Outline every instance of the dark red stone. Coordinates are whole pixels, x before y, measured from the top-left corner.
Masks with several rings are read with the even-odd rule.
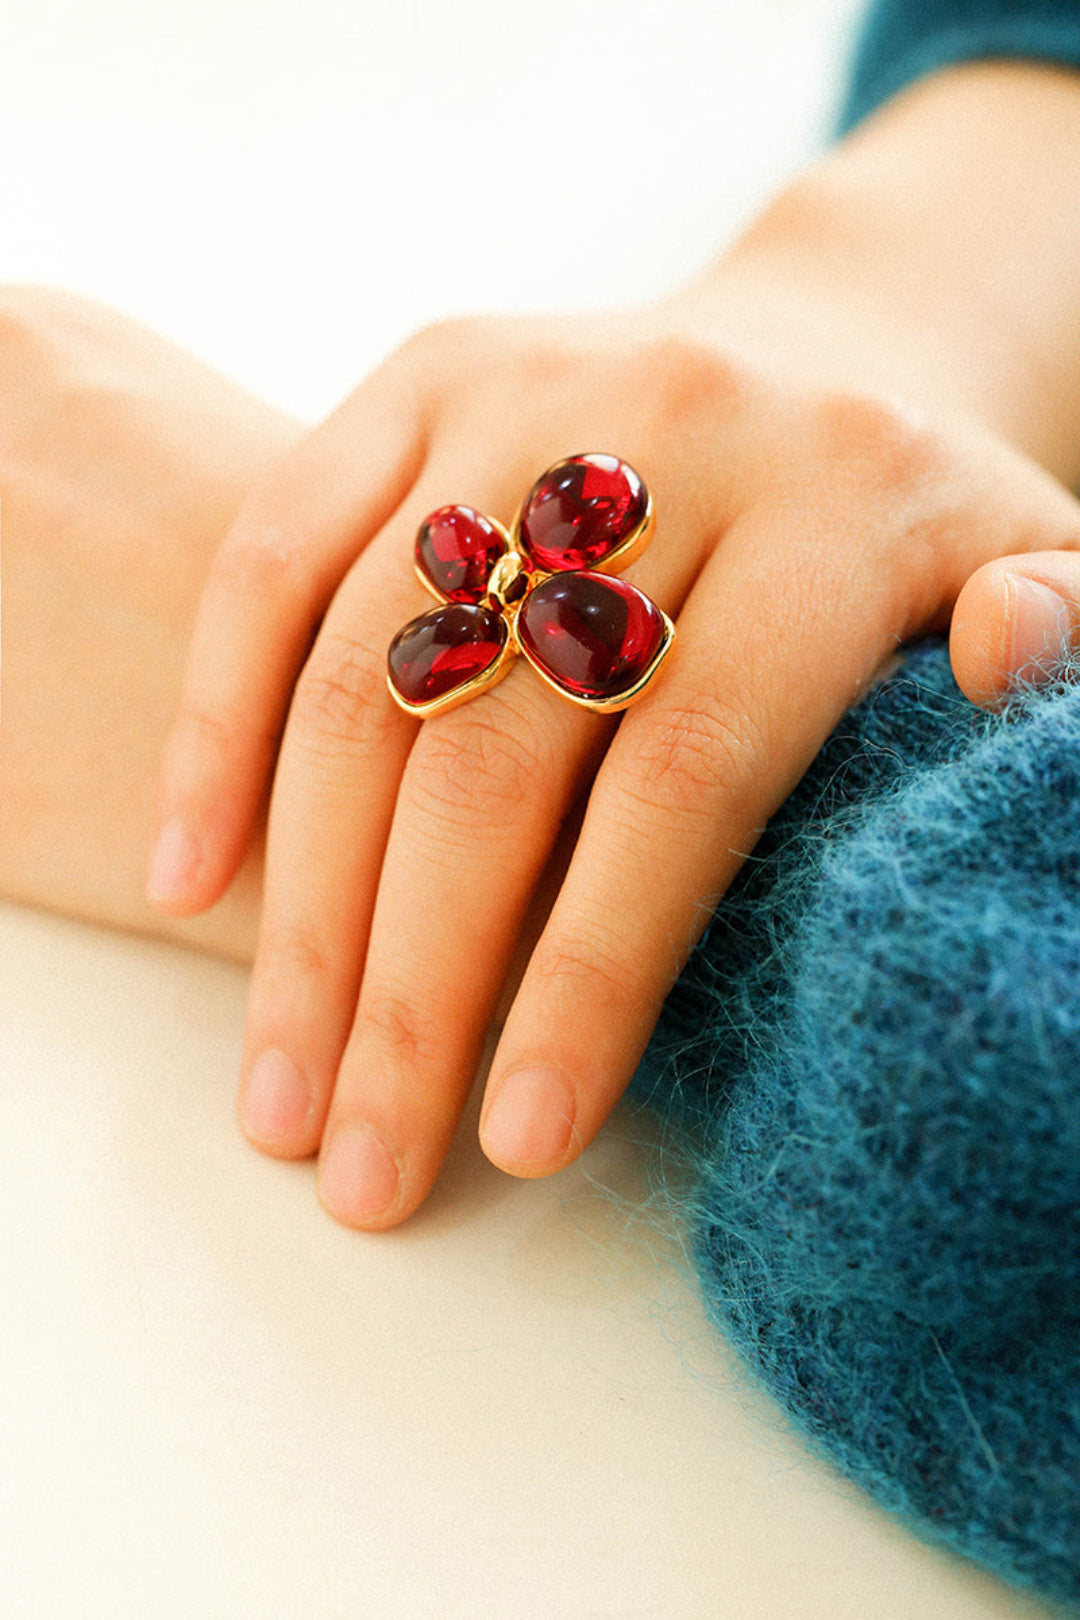
[[[486,516],[471,507],[449,504],[429,515],[421,526],[416,539],[415,554],[418,566],[439,594],[452,602],[479,603],[485,594],[487,580],[492,568],[507,549],[504,537]]]
[[[490,668],[503,652],[507,639],[507,625],[502,615],[485,607],[466,604],[450,604],[427,613],[406,625],[395,637],[388,653],[389,675],[395,690],[407,704],[421,706],[451,693]]]
[[[549,572],[586,569],[603,562],[644,520],[648,503],[645,487],[633,469],[614,455],[592,454],[571,458],[552,468],[535,483],[523,508],[520,525],[521,541],[539,568]]]
[[[574,696],[599,701],[615,701],[630,691],[645,675],[661,650],[665,632],[664,618],[654,603],[628,582],[605,575],[581,572],[557,574],[537,585],[523,603],[517,622],[517,634],[530,659],[561,687]]]

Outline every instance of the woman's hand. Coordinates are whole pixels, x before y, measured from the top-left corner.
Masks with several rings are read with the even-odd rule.
[[[7,897],[132,929],[147,930],[245,960],[254,952],[261,881],[260,833],[226,903],[204,917],[175,920],[151,909],[145,898],[145,847],[156,764],[175,705],[195,611],[212,555],[248,490],[299,437],[297,426],[138,324],[79,297],[33,288],[0,288],[0,489],[3,523],[3,709],[0,721],[0,891]]]
[[[1048,445],[1073,445],[1044,403],[1024,414],[1030,332],[993,366],[949,320],[955,263],[911,305],[911,285],[879,251],[878,218],[858,198],[860,176],[881,144],[894,160],[897,131],[887,117],[829,177],[796,187],[705,281],[649,313],[598,320],[476,321],[443,325],[408,343],[256,489],[216,557],[204,597],[162,780],[152,894],[174,914],[199,912],[224,893],[247,850],[272,775],[265,898],[243,1063],[241,1120],[255,1144],[281,1156],[321,1152],[320,1193],[330,1212],[356,1227],[390,1227],[422,1202],[446,1152],[545,870],[553,900],[513,996],[488,1082],[480,1133],[489,1156],[515,1174],[542,1175],[569,1162],[598,1129],[632,1074],[662,1003],[717,899],[836,721],[906,638],[945,624],[966,580],[996,558],[1078,545],[1080,507],[1031,453],[1061,472]],[[521,661],[496,690],[420,725],[393,706],[385,687],[386,648],[395,632],[428,604],[410,569],[413,537],[425,514],[446,503],[466,502],[507,523],[534,479],[559,457],[588,450],[615,452],[640,471],[657,504],[657,539],[629,575],[678,622],[679,646],[653,688],[616,724],[561,703]],[[1076,96],[1044,95],[1048,75],[1020,71],[1020,92],[1075,134]],[[914,97],[915,134],[939,130],[941,110]],[[971,207],[971,239],[982,217],[1002,201],[979,196]]]

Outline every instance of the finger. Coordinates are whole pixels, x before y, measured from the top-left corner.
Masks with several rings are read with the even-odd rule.
[[[242,861],[263,802],[292,690],[310,647],[313,632],[346,571],[406,495],[417,475],[426,449],[423,402],[412,368],[388,363],[297,448],[252,495],[217,553],[200,605],[178,709],[165,749],[158,793],[155,843],[147,886],[150,900],[162,910],[187,915],[207,908],[224,891]]]
[[[447,451],[348,575],[329,611],[295,691],[278,763],[268,833],[263,916],[251,987],[240,1091],[240,1121],[248,1137],[263,1150],[288,1157],[310,1153],[317,1148],[355,1008],[379,876],[406,759],[418,725],[393,704],[386,687],[386,654],[393,634],[431,603],[409,567],[415,533],[424,517],[456,490],[499,509],[502,495],[489,471],[469,475],[466,454]]]
[[[256,1147],[282,1157],[306,1156],[317,1149],[337,1067],[355,1007],[378,872],[393,812],[396,789],[417,724],[394,705],[385,686],[386,648],[394,629],[417,614],[419,586],[403,574],[399,556],[418,503],[409,503],[386,533],[387,544],[373,546],[341,586],[298,681],[282,741],[268,823],[262,915],[252,973],[238,1103],[241,1128]]]
[[[679,617],[680,657],[643,702],[626,715],[592,790],[583,830],[567,877],[507,1020],[491,1071],[481,1122],[482,1146],[495,1163],[519,1175],[542,1175],[568,1163],[589,1142],[621,1094],[641,1056],[664,1000],[715,904],[771,815],[797,781],[834,725],[893,645],[909,605],[873,581],[860,582],[851,552],[805,512],[798,567],[778,567],[790,518],[748,514],[731,529],[696,584]]]
[[[950,652],[954,674],[962,690],[977,705],[993,708],[1024,683],[1040,683],[1058,672],[1080,645],[1080,555],[1073,551],[1046,551],[997,559],[977,570],[962,588],[953,613],[950,635]]]
[[[966,578],[988,556],[1028,548],[1035,533],[1077,547],[1077,502],[1042,471],[971,440],[951,480],[942,480],[939,442],[874,409],[841,399],[824,401],[804,434],[817,474],[808,482],[798,464],[738,520],[715,552],[678,621],[683,654],[657,690],[627,716],[596,782],[574,861],[509,1016],[491,1070],[481,1123],[483,1145],[495,1162],[520,1174],[541,1175],[571,1160],[595,1132],[632,1076],[665,998],[710,913],[770,817],[799,779],[842,715],[904,639],[946,619]],[[861,425],[869,456],[851,458],[852,429]],[[845,447],[842,477],[821,476],[833,463],[838,439]],[[561,1133],[554,1139],[547,1120],[561,1110]],[[980,498],[972,503],[965,492],[972,477]],[[988,511],[985,490],[1000,497]]]
[[[469,1091],[525,909],[591,753],[594,760],[611,723],[564,705],[521,662],[496,689],[475,702],[425,724],[413,748],[401,787],[380,885],[356,1021],[338,1075],[320,1167],[319,1196],[333,1216],[353,1226],[374,1228],[399,1223],[426,1197],[439,1169]]]
[[[399,794],[381,878],[357,1014],[337,1079],[320,1165],[320,1197],[330,1212],[352,1226],[375,1228],[396,1224],[418,1207],[434,1181],[463,1107],[527,909],[564,820],[602,756],[614,723],[563,702],[521,660],[494,692],[424,725],[412,749]],[[677,495],[665,509],[667,533],[692,537],[649,553],[635,571],[642,586],[669,603],[683,599],[705,543],[695,541]]]

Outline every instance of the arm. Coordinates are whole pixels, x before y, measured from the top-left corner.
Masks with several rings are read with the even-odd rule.
[[[727,258],[689,294],[697,319],[735,322],[773,361],[806,364],[819,379],[865,387],[914,403],[931,420],[979,423],[1028,454],[1072,489],[1080,482],[1080,440],[1075,379],[1080,373],[1080,74],[1047,64],[1004,61],[959,64],[911,85],[871,116],[768,210]],[[972,701],[996,704],[1017,677],[1038,678],[1075,639],[1080,625],[1080,562],[1069,552],[1045,551],[1035,535],[1029,557],[999,557],[972,572],[954,604],[951,641],[955,675]],[[941,54],[1014,40],[990,4],[969,8],[987,15],[969,34],[948,26],[948,8],[922,23],[905,8],[881,5],[848,112],[890,85],[890,76]],[[1017,48],[1029,37],[1080,57],[1080,7],[1045,6],[1037,22],[1012,14]],[[897,18],[914,34],[892,68],[884,45]]]
[[[1071,485],[1080,478],[1075,380],[1080,366],[1080,74],[1032,64],[994,63],[962,65],[911,86],[862,124],[784,193],[687,297],[690,316],[721,340],[736,334],[765,359],[816,385],[859,388],[903,398],[937,421],[968,421],[999,435]]]

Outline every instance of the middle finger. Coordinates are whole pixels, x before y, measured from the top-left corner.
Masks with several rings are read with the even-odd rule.
[[[368,1228],[396,1224],[421,1203],[435,1179],[468,1093],[523,917],[565,813],[612,723],[564,704],[521,666],[484,697],[424,724],[404,773],[382,871],[357,1014],[339,1072],[324,1144],[318,1191],[326,1208],[345,1223]]]

